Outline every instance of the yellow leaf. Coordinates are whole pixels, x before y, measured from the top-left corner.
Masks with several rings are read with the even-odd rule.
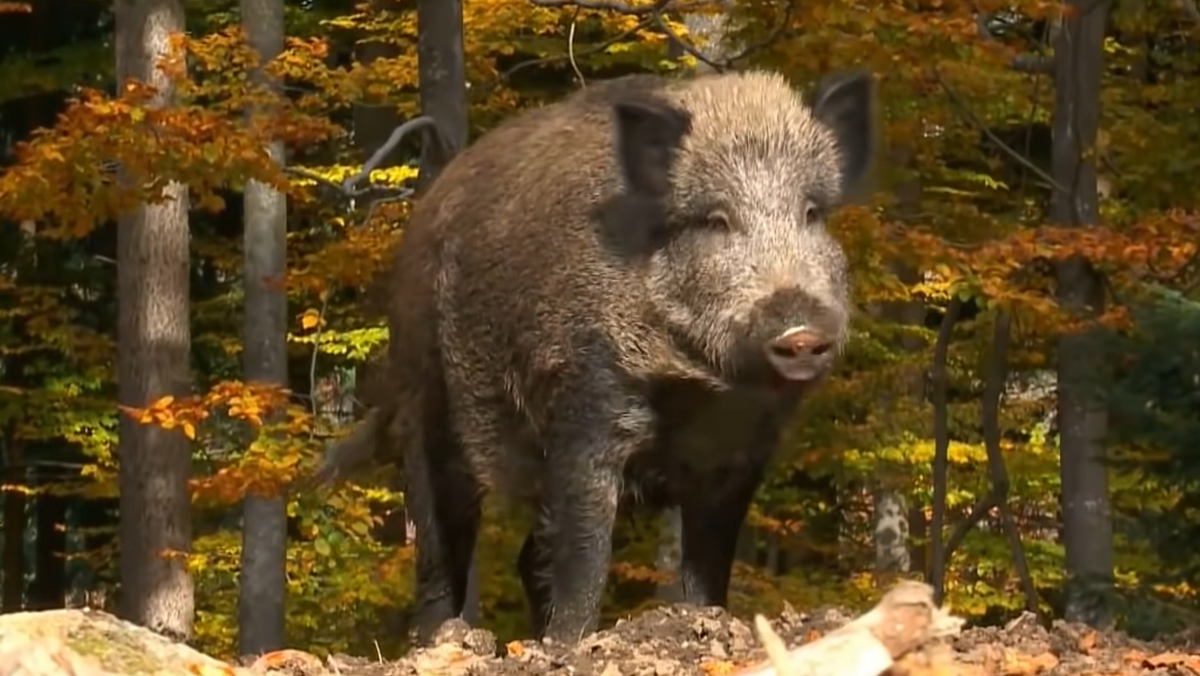
[[[189,439],[193,440],[195,439],[196,431],[194,425],[191,423],[185,421],[181,423],[181,428],[185,436]]]
[[[149,408],[156,409],[164,409],[168,407],[174,402],[174,395],[166,395],[153,403]]]
[[[320,315],[316,310],[310,309],[304,312],[301,316],[300,322],[303,329],[308,330],[312,329],[318,326],[320,322]]]

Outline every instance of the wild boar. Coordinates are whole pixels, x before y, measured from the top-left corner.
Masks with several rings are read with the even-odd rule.
[[[763,72],[712,74],[684,80],[637,75],[592,84],[555,104],[520,114],[498,126],[454,158],[415,206],[390,273],[388,378],[395,393],[327,455],[321,473],[327,479],[373,456],[403,456],[408,480],[407,505],[417,524],[417,633],[423,640],[461,611],[479,519],[479,498],[488,490],[532,503],[539,514],[521,552],[519,566],[537,633],[572,643],[594,628],[610,562],[612,530],[620,499],[680,506],[683,530],[680,575],[685,602],[724,606],[739,529],[786,423],[800,402],[827,374],[847,339],[850,311],[847,266],[842,249],[825,229],[825,218],[865,179],[874,151],[875,85],[866,73],[852,71],[827,75],[807,101],[778,74]]]

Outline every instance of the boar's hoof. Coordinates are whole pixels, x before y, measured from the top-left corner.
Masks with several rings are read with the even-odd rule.
[[[768,361],[780,376],[789,381],[808,381],[817,378],[831,366],[834,357],[833,342],[824,339],[820,334],[803,327],[793,327],[767,343],[765,348]]]

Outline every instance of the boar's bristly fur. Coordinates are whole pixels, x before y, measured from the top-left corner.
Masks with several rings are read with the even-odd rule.
[[[556,104],[523,113],[492,130],[453,160],[414,207],[390,273],[388,377],[394,392],[357,431],[327,454],[325,477],[338,476],[338,465],[404,456],[408,507],[417,525],[417,630],[423,640],[461,611],[484,490],[531,502],[539,514],[518,561],[537,633],[572,642],[594,628],[609,565],[613,522],[621,499],[681,508],[683,531],[680,576],[686,602],[724,605],[739,528],[789,418],[802,397],[826,376],[847,338],[850,307],[845,256],[824,225],[825,217],[863,181],[873,153],[874,93],[870,77],[856,72],[827,76],[807,102],[776,73],[746,72],[673,80],[642,75],[595,83]]]

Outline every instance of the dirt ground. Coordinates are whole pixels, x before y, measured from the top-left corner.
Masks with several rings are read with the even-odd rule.
[[[542,675],[657,676],[734,674],[765,660],[765,654],[749,624],[719,609],[675,606],[652,610],[597,634],[571,649],[533,641],[497,646],[492,634],[460,625],[448,628],[437,647],[416,652],[405,659],[388,663],[337,655],[321,666],[314,659],[287,659],[283,653],[269,659],[274,665],[260,663],[256,671],[281,671],[292,676],[313,676],[327,669],[343,676],[397,676],[443,674],[470,674],[474,676],[507,676]],[[1184,637],[1153,643],[1138,642],[1119,633],[1097,632],[1086,627],[1057,623],[1047,630],[1030,614],[1002,627],[964,629],[959,636],[936,642],[898,663],[890,676],[1019,676],[1056,675],[1109,676],[1150,673],[1192,676],[1200,675],[1200,658],[1191,654],[1197,649]],[[770,622],[789,648],[813,641],[854,619],[851,614],[834,609],[805,613],[788,609]]]
[[[748,623],[715,608],[698,609],[680,605],[651,610],[594,635],[573,647],[530,641],[498,645],[491,633],[456,623],[445,628],[436,647],[419,650],[392,663],[337,655],[323,661],[302,651],[285,650],[265,655],[250,665],[229,665],[101,611],[61,610],[0,615],[0,676],[330,676],[522,676],[527,675],[664,676],[741,674],[764,666],[765,652]],[[1118,676],[1153,673],[1162,676],[1200,676],[1200,649],[1193,638],[1179,636],[1147,643],[1121,635],[1058,622],[1048,630],[1030,615],[1002,627],[964,629],[957,636],[933,641],[900,659],[885,676]],[[856,618],[851,613],[834,609],[802,612],[787,609],[770,623],[789,648],[811,644]],[[863,671],[866,658],[861,643],[845,650],[823,652],[811,671],[785,676],[876,676],[880,670]],[[898,630],[904,624],[885,612],[873,625],[883,631]],[[823,645],[839,645],[832,638]]]

